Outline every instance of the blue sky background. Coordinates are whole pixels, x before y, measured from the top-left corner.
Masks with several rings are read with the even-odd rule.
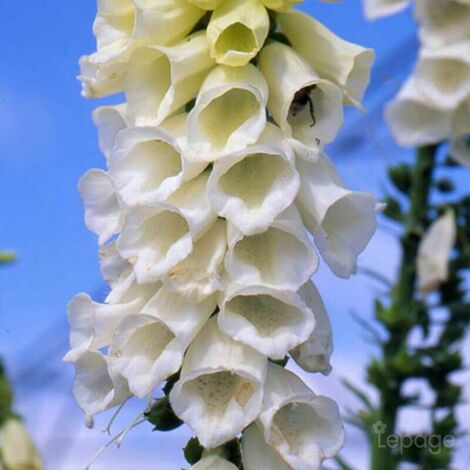
[[[98,102],[86,101],[80,95],[80,86],[76,79],[79,56],[95,49],[91,28],[96,8],[94,0],[67,1],[49,0],[1,0],[0,8],[0,248],[13,248],[19,254],[17,263],[0,270],[0,354],[6,358],[18,391],[17,406],[26,416],[32,430],[45,455],[48,469],[78,470],[106,439],[98,430],[87,431],[81,423],[81,415],[71,396],[72,370],[60,362],[67,345],[66,304],[76,292],[85,291],[99,298],[106,292],[98,270],[96,238],[84,227],[82,208],[76,188],[78,179],[88,168],[104,166],[90,114]],[[410,158],[410,152],[394,145],[382,121],[383,104],[393,96],[412,67],[416,52],[415,30],[410,11],[373,23],[364,21],[359,0],[346,0],[337,4],[324,4],[315,0],[307,0],[303,7],[343,37],[375,49],[377,54],[372,84],[365,100],[367,112],[363,115],[355,111],[348,112],[344,129],[329,151],[344,177],[353,188],[370,190],[380,195],[385,187],[384,168],[389,162]],[[336,338],[335,373],[328,379],[313,377],[308,379],[314,388],[331,394],[346,404],[355,404],[338,385],[338,377],[347,375],[361,381],[362,367],[370,352],[361,332],[349,315],[352,310],[367,318],[377,285],[360,275],[346,283],[335,278],[323,267],[315,278],[331,314]],[[120,452],[109,450],[94,469],[133,468],[171,470],[181,468],[183,461],[172,453],[176,447],[183,445],[185,432],[157,437],[145,426],[133,433]],[[375,239],[360,261],[362,265],[377,268],[392,278],[395,269],[397,250],[392,227],[382,225]],[[363,445],[353,433],[346,453],[358,463],[364,456]],[[140,406],[131,405],[118,426],[124,426]]]

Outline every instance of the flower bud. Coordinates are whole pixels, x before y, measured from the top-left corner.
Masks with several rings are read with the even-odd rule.
[[[376,201],[372,194],[351,191],[346,189],[328,158],[323,154],[317,162],[307,161],[301,158],[297,158],[297,168],[301,177],[301,187],[297,201],[298,206],[304,222],[313,235],[316,245],[325,261],[338,277],[349,278],[356,270],[357,257],[365,248],[376,229]]]
[[[259,64],[260,68],[267,80],[269,87],[269,97],[268,106],[276,122],[287,134],[295,139],[297,146],[305,147],[305,152],[316,156],[318,147],[330,143],[335,137],[343,122],[343,96],[341,90],[331,82],[321,79],[308,63],[291,48],[281,43],[272,43],[263,49],[260,55]]]
[[[217,67],[209,74],[201,88],[197,98],[195,106],[189,115],[187,126],[187,136],[190,153],[193,159],[208,161],[213,161],[224,155],[245,149],[249,145],[256,142],[266,126],[266,107],[268,99],[268,87],[262,74],[253,65],[249,64],[241,68],[234,68],[223,66]]]
[[[265,232],[249,236],[245,236],[231,224],[228,225],[229,250],[225,260],[225,265],[230,281],[242,286],[261,285],[275,289],[296,291],[309,280],[318,267],[318,258],[308,237],[297,208],[293,205],[280,214]]]
[[[435,290],[448,279],[448,269],[451,253],[456,241],[456,224],[455,215],[453,211],[449,209],[441,216],[432,223],[419,245],[418,253],[417,266],[420,292],[426,294]]]
[[[172,47],[156,46],[149,46],[139,49],[132,55],[124,87],[128,103],[129,112],[137,126],[154,125],[159,125],[169,116],[195,97],[208,72],[215,64],[209,53],[209,45],[204,30],[193,34]]]
[[[266,359],[256,351],[228,337],[217,328],[217,318],[211,318],[188,349],[184,360],[180,379],[173,388],[170,394],[170,401],[177,416],[190,426],[196,434],[202,446],[208,448],[216,447],[232,439],[257,417],[261,409],[263,389],[266,371]]]
[[[299,11],[291,11],[286,13],[281,13],[277,18],[280,29],[287,37],[295,50],[304,57],[313,69],[322,77],[338,85],[343,91],[347,103],[351,103],[356,106],[360,106],[361,100],[370,78],[370,71],[374,58],[374,51],[346,41],[337,36],[317,20]]]
[[[44,468],[39,454],[27,430],[18,417],[9,417],[0,425],[0,467],[4,470],[41,470]]]
[[[256,145],[250,147],[245,150],[234,153],[219,160],[215,163],[208,182],[208,191],[210,200],[215,211],[222,217],[226,218],[244,234],[251,234],[263,232],[273,223],[274,219],[292,203],[299,191],[299,176],[294,165],[294,156],[292,150],[283,138],[282,132],[272,124],[268,124],[265,131]]]
[[[260,286],[253,286],[242,288],[232,287],[219,302],[220,310],[218,317],[219,328],[230,337],[247,345],[267,356],[274,359],[282,359],[290,350],[306,341],[314,329],[315,323],[314,315],[298,294],[288,291],[279,291]]]
[[[263,46],[269,32],[270,22],[267,11],[259,0],[225,0],[213,13],[207,29],[207,37],[211,45],[211,56],[220,64],[236,67],[245,66],[255,57]]]
[[[315,320],[315,327],[312,333],[306,342],[301,344],[291,351],[291,354],[296,363],[304,370],[308,372],[319,372],[327,376],[332,370],[330,359],[333,352],[333,342],[331,326],[324,304],[316,287],[312,282],[309,282],[298,291],[303,300],[313,313]]]

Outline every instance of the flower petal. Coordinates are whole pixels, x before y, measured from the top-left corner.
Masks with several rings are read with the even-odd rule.
[[[263,388],[266,371],[266,359],[256,351],[238,342],[233,341],[218,330],[216,318],[212,318],[198,335],[188,350],[184,360],[180,379],[173,388],[170,395],[170,402],[176,414],[194,430],[202,446],[208,448],[216,447],[232,439],[257,417],[261,409]]]

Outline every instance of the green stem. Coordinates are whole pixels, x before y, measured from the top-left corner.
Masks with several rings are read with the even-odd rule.
[[[413,172],[410,193],[410,205],[409,210],[404,219],[404,232],[401,239],[402,255],[397,283],[392,292],[392,304],[390,310],[390,317],[386,325],[389,331],[389,337],[383,346],[383,358],[386,372],[389,376],[379,389],[380,399],[379,418],[386,426],[386,433],[380,436],[376,433],[370,433],[371,446],[372,450],[371,463],[371,470],[394,470],[398,467],[399,459],[384,443],[387,434],[395,432],[397,416],[401,404],[401,388],[405,378],[397,374],[392,373],[392,365],[398,351],[402,349],[414,324],[412,316],[413,307],[416,291],[416,267],[419,243],[428,222],[427,218],[429,206],[429,200],[433,182],[433,174],[437,146],[428,146],[418,149],[416,161]]]

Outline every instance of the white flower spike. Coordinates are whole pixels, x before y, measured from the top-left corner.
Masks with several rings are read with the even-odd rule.
[[[213,161],[225,155],[244,149],[249,145],[256,142],[266,126],[266,107],[268,99],[268,87],[262,74],[253,65],[249,64],[244,67],[238,68],[219,66],[210,73],[201,88],[194,108],[189,114],[187,126],[187,136],[190,153],[193,159],[205,161]]]
[[[321,155],[317,162],[311,162],[297,157],[297,167],[302,181],[297,203],[304,222],[313,235],[317,246],[323,258],[336,275],[343,278],[349,278],[356,270],[357,258],[367,245],[376,229],[376,201],[373,195],[367,193],[350,191],[344,187],[331,162],[325,155]]]
[[[263,354],[274,359],[283,359],[290,350],[306,341],[314,329],[315,319],[312,312],[299,295],[294,292],[273,290],[262,286],[252,286],[240,289],[234,288],[226,293],[226,296],[219,301],[220,312],[218,316],[219,328],[226,334],[235,340],[244,343]]]
[[[254,58],[263,46],[269,32],[270,22],[267,11],[259,0],[225,0],[214,12],[207,28],[207,36],[211,46],[211,56],[220,64],[236,67],[244,66]]]
[[[296,363],[304,370],[308,372],[319,372],[327,376],[332,370],[330,359],[333,352],[333,342],[331,326],[324,304],[317,289],[312,282],[308,282],[299,292],[306,305],[311,309],[315,318],[315,327],[308,340],[291,351],[291,354]]]
[[[283,138],[283,134],[273,124],[268,124],[265,131],[256,145],[249,147],[245,150],[234,153],[216,162],[209,178],[208,191],[211,203],[218,215],[227,219],[243,233],[249,235],[265,231],[273,222],[275,218],[291,204],[297,195],[300,183],[299,176],[295,168],[294,154]]]
[[[159,125],[168,117],[196,96],[207,74],[216,63],[210,58],[209,47],[205,32],[201,31],[193,34],[174,46],[169,47],[159,46],[150,46],[138,49],[132,56],[124,87],[128,103],[129,114],[132,116],[134,124],[139,126],[152,125]]]
[[[293,204],[277,217],[265,232],[245,237],[234,225],[228,224],[228,236],[229,250],[225,259],[225,265],[230,281],[241,286],[261,285],[275,289],[296,291],[309,280],[318,267],[318,258],[309,239],[297,209]]]
[[[308,63],[291,48],[283,44],[274,42],[264,48],[259,57],[259,65],[268,82],[270,92],[268,106],[276,123],[290,136],[295,140],[293,144],[297,150],[315,158],[318,154],[318,148],[330,143],[335,137],[343,122],[343,98],[342,91],[334,84],[326,80],[321,79]]]
[[[319,75],[337,84],[343,91],[347,102],[359,107],[370,78],[370,72],[374,58],[374,53],[371,49],[367,49],[339,38],[322,24],[313,18],[299,11],[291,11],[278,15],[278,20],[281,30],[287,37],[296,51],[307,60],[307,61]]]
[[[345,436],[344,430],[337,405],[334,401],[326,397],[317,395],[312,391],[293,373],[274,364],[269,364],[266,382],[263,409],[258,422],[263,431],[265,440],[275,448],[286,462],[295,470],[318,470],[323,461],[336,455],[344,444]]]
[[[216,447],[232,439],[254,420],[261,412],[263,389],[266,373],[266,358],[251,348],[231,339],[218,330],[216,318],[212,318],[196,338],[188,350],[184,360],[180,379],[173,388],[170,395],[170,402],[175,413],[194,430],[202,446],[208,448]]]
[[[454,211],[449,209],[432,224],[421,241],[418,252],[417,266],[420,292],[424,294],[428,294],[435,290],[448,279],[448,270],[451,253],[456,241],[456,223]]]

